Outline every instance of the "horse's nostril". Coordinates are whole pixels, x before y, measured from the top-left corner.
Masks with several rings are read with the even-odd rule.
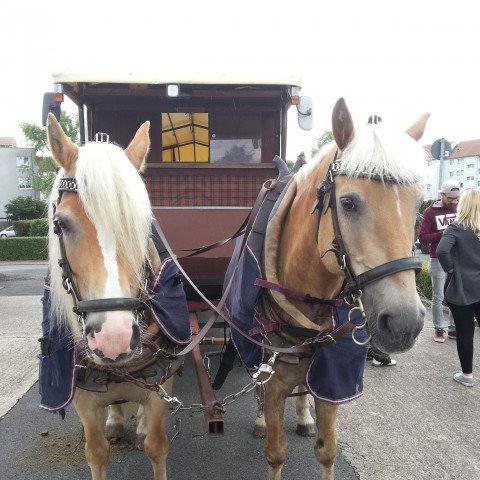
[[[377,326],[378,330],[382,332],[383,334],[392,335],[391,320],[391,319],[390,315],[386,313],[383,313],[378,316],[378,322]]]
[[[133,323],[132,328],[132,335],[130,343],[130,348],[133,352],[138,345],[140,341],[140,328],[137,323]]]
[[[85,337],[87,337],[91,334],[92,337],[94,337],[94,329],[90,326],[86,325],[88,326],[85,326],[85,330],[84,331]]]

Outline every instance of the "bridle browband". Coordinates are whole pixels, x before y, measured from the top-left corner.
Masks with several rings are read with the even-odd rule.
[[[362,289],[367,285],[393,274],[410,269],[421,270],[421,260],[413,256],[398,259],[380,265],[360,274],[356,275],[352,267],[341,232],[338,217],[335,192],[335,176],[347,176],[348,171],[337,158],[338,150],[337,151],[324,179],[317,187],[317,197],[311,210],[312,214],[318,211],[318,216],[316,221],[315,236],[317,243],[319,230],[320,217],[330,209],[331,213],[334,236],[331,249],[327,250],[323,255],[331,251],[335,254],[339,267],[343,272],[346,280],[343,290],[345,297],[349,296],[353,299],[361,295]],[[386,183],[396,183],[395,179],[390,176],[370,175],[366,173],[359,173],[358,177]]]
[[[124,297],[87,300],[81,300],[78,289],[75,284],[69,262],[68,263],[62,231],[55,216],[56,209],[60,202],[64,192],[68,192],[78,194],[78,187],[76,179],[72,177],[62,177],[59,182],[58,189],[59,195],[57,200],[53,204],[53,231],[59,237],[60,251],[60,256],[58,263],[62,270],[62,284],[67,293],[71,295],[74,303],[73,310],[78,316],[84,332],[84,322],[87,313],[125,310],[134,312],[137,324],[143,316],[145,305],[144,301],[140,298]]]

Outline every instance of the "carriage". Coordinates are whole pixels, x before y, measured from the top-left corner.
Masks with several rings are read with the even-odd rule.
[[[128,87],[106,77],[90,83],[84,77],[58,75],[56,79],[80,107],[82,142],[101,130],[96,139],[78,147],[67,137],[53,114],[48,112],[47,133],[53,157],[60,167],[50,198],[49,258],[52,271],[51,302],[57,330],[72,329],[70,351],[80,387],[70,396],[85,428],[85,450],[93,480],[104,479],[109,447],[103,433],[103,409],[108,406],[107,430],[121,428],[122,413],[117,401],[132,401],[142,404],[137,416],[137,429],[158,480],[165,480],[168,449],[165,427],[166,402],[181,407],[172,395],[172,375],[181,364],[184,355],[193,351],[198,365],[198,345],[217,317],[213,314],[192,341],[191,329],[198,323],[189,315],[180,272],[199,296],[229,324],[231,341],[245,366],[253,372],[250,387],[257,389],[266,425],[265,453],[269,480],[280,480],[288,446],[281,426],[285,401],[296,386],[305,386],[314,398],[317,430],[314,448],[323,480],[332,480],[336,452],[335,421],[339,404],[361,396],[367,343],[387,353],[410,349],[422,328],[425,311],[416,289],[414,272],[422,263],[411,255],[415,214],[421,199],[420,177],[425,152],[419,145],[429,114],[421,116],[403,133],[374,124],[355,126],[344,99],[340,97],[332,111],[333,141],[314,162],[291,170],[277,157],[278,177],[270,164],[272,154],[285,154],[286,108],[296,101],[297,84],[244,84],[225,79],[225,84],[172,83],[146,84],[134,77]],[[231,235],[247,212],[251,212],[232,254],[217,237]],[[176,252],[189,251],[191,239],[222,245],[215,253],[207,246],[177,260]],[[311,103],[299,100],[299,121],[311,120]],[[54,94],[45,96],[45,111],[59,109]],[[135,130],[147,112],[152,120],[140,124],[130,143],[126,125]],[[205,391],[201,390],[206,415],[215,411],[215,401],[204,401]],[[182,297],[184,304],[170,310],[171,300]],[[190,295],[190,311],[198,308]],[[217,306],[209,301],[221,295]]]
[[[214,243],[235,233],[250,210],[263,183],[277,175],[272,159],[277,155],[286,159],[288,109],[294,104],[297,109],[299,127],[305,130],[312,129],[312,101],[307,97],[300,97],[301,79],[295,76],[243,77],[224,74],[203,77],[195,75],[184,76],[164,73],[141,75],[125,73],[121,75],[60,72],[53,74],[54,91],[44,95],[43,124],[49,110],[58,115],[64,94],[78,107],[81,145],[93,139],[98,132],[108,135],[109,141],[126,147],[139,125],[149,119],[151,144],[144,176],[154,213],[171,245],[181,258],[181,264],[192,280],[208,298],[220,298],[223,279],[232,251],[231,243],[191,256],[182,251]],[[196,293],[187,285],[187,296],[194,298]]]

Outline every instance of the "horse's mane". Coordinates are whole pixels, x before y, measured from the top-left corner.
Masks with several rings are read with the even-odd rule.
[[[426,157],[424,149],[406,133],[389,129],[384,126],[374,124],[356,128],[354,138],[342,153],[340,160],[349,177],[355,178],[361,175],[368,178],[376,176],[388,177],[400,184],[412,184],[420,181],[426,165]],[[300,171],[304,178],[308,177],[312,171],[316,169],[321,162],[330,157],[328,152],[333,152],[334,142],[331,143],[322,148],[317,158],[309,163]]]
[[[78,195],[87,215],[94,225],[103,225],[103,231],[108,232],[111,241],[115,242],[118,256],[141,286],[145,262],[148,257],[148,239],[150,234],[152,213],[147,191],[142,179],[121,148],[111,144],[91,142],[79,149],[75,175],[78,187]],[[72,314],[72,297],[66,294],[62,286],[61,272],[57,262],[60,257],[59,241],[53,230],[53,210],[50,206],[49,216],[49,258],[51,277],[51,289],[52,307],[60,324],[66,322]],[[50,197],[50,205],[58,199],[58,185],[65,172],[61,169],[56,178]]]

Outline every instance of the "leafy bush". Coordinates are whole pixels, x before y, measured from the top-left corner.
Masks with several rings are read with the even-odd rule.
[[[45,218],[39,218],[41,219],[27,220],[19,220],[13,222],[14,229],[17,237],[27,237],[48,236],[48,220]]]
[[[46,260],[48,257],[48,244],[47,237],[8,237],[0,239],[0,261],[11,260]]]
[[[428,262],[422,262],[422,269],[416,276],[416,283],[418,292],[421,297],[425,297],[428,301],[432,299],[432,291],[431,280],[428,268],[429,267]]]
[[[15,220],[19,220],[36,219],[45,217],[47,210],[47,206],[44,201],[35,199],[31,197],[18,196],[6,203],[4,209],[8,216]]]
[[[48,219],[44,218],[40,218],[42,219],[28,220],[24,221],[29,224],[29,229],[28,236],[33,237],[48,236]]]

